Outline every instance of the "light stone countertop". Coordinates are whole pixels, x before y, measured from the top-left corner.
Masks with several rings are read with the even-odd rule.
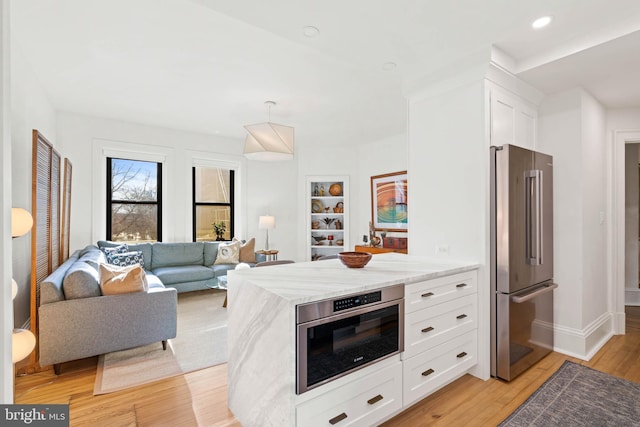
[[[347,268],[337,259],[287,264],[228,272],[231,284],[238,273],[243,279],[286,301],[293,305],[361,292],[401,283],[407,284],[468,271],[478,268],[479,264],[472,262],[455,261],[438,259],[395,253],[374,254],[369,263],[363,268]]]

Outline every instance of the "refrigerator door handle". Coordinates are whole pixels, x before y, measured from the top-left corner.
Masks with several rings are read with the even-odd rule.
[[[525,172],[525,215],[526,237],[526,260],[529,265],[542,265],[543,230],[542,215],[543,209],[542,204],[543,196],[542,191],[543,187],[542,183],[543,175],[541,170],[529,170]]]
[[[555,283],[550,284],[546,285],[541,288],[534,291],[530,293],[520,296],[512,296],[511,301],[515,303],[523,303],[532,299],[539,297],[539,296],[552,291],[559,286]]]

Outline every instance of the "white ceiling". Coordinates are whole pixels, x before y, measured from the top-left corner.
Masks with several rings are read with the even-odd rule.
[[[296,144],[320,143],[335,144],[372,141],[406,131],[406,107],[402,88],[427,74],[494,46],[513,58],[513,72],[547,94],[582,85],[608,108],[640,106],[640,0],[348,0],[269,0],[14,0],[11,4],[12,37],[22,56],[31,64],[56,109],[66,111],[244,139],[243,125],[267,121],[266,99],[278,102],[271,112],[271,121],[296,127]],[[529,23],[541,15],[554,15],[553,24],[545,30],[532,30]],[[309,24],[321,30],[317,38],[305,38],[301,29]],[[394,71],[384,71],[381,66],[390,61],[398,65]]]

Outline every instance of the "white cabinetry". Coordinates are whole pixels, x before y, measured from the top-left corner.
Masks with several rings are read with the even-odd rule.
[[[402,362],[396,362],[391,365],[369,374],[304,403],[300,404],[296,409],[296,425],[300,427],[329,426],[333,425],[342,426],[366,426],[377,425],[382,420],[398,412],[402,407]]]
[[[403,363],[403,406],[407,407],[460,376],[477,363],[477,312],[477,271],[472,271],[449,276],[410,284],[405,287],[405,350],[402,355]]]
[[[537,109],[521,98],[495,85],[491,85],[489,90],[490,108],[490,137],[491,145],[513,144],[519,146],[530,149],[535,149],[537,128]]]
[[[404,351],[398,361],[387,360],[367,368],[368,372],[363,375],[361,370],[339,379],[343,383],[337,386],[325,385],[311,392],[318,394],[296,405],[296,426],[368,426],[375,425],[397,414],[463,374],[478,363],[478,335],[477,270],[465,272],[413,283],[405,286]],[[322,387],[329,387],[325,392]]]
[[[346,250],[349,246],[348,238],[349,234],[348,214],[350,210],[348,195],[349,180],[347,176],[308,176],[306,180],[306,189],[307,217],[306,225],[307,245],[307,260],[315,260],[322,256],[333,255]]]

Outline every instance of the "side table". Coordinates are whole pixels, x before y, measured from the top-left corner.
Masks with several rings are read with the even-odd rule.
[[[266,257],[266,261],[270,261],[277,260],[279,251],[277,250],[259,250],[261,251],[257,251],[257,253],[264,254]]]

